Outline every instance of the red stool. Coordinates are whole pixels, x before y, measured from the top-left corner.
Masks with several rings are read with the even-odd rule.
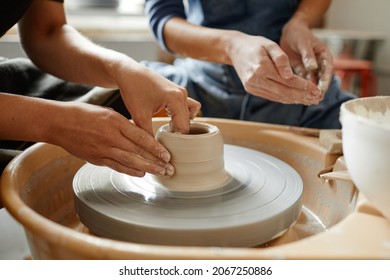
[[[366,60],[362,60],[351,58],[334,57],[334,73],[340,77],[342,84],[342,88],[346,90],[350,90],[352,86],[353,77],[357,76],[360,81],[360,92],[359,97],[364,97],[373,96],[377,95],[376,88],[376,78],[373,67],[373,62]]]

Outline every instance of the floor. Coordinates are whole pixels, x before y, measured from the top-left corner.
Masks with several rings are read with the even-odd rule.
[[[4,207],[0,211],[0,260],[21,260],[26,259],[30,257],[30,251],[28,245],[23,228],[6,210]]]

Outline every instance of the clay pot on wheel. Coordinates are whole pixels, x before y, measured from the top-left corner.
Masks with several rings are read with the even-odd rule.
[[[171,162],[175,168],[175,174],[171,177],[155,177],[155,180],[171,190],[178,191],[204,191],[214,189],[224,185],[230,180],[230,175],[225,171],[224,158],[224,144],[222,135],[217,127],[206,123],[195,123],[191,124],[190,130],[189,134],[171,133],[168,124],[163,126],[157,131],[156,136],[157,140],[167,148],[171,155]]]

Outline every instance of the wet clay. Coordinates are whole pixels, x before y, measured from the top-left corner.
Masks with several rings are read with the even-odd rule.
[[[157,140],[165,146],[171,155],[171,162],[175,169],[175,174],[171,177],[156,177],[154,179],[170,190],[179,191],[205,191],[218,188],[226,184],[231,178],[230,174],[225,170],[224,159],[224,143],[223,138],[219,130],[216,126],[205,123],[195,123],[191,124],[189,134],[171,133],[168,124],[163,126],[157,131],[156,136]]]

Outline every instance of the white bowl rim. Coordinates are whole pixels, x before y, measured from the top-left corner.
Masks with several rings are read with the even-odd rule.
[[[386,130],[390,130],[390,123],[380,123],[379,125],[378,121],[375,121],[371,119],[360,115],[354,112],[349,108],[348,109],[349,104],[361,102],[364,102],[364,100],[383,100],[388,101],[388,106],[390,109],[390,96],[372,96],[368,97],[365,97],[353,99],[345,102],[341,105],[340,110],[340,119],[343,126],[343,115],[347,114],[354,117],[356,121],[358,121],[373,127]]]

